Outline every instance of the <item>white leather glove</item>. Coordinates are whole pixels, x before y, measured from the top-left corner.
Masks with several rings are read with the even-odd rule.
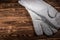
[[[30,10],[26,8],[28,12],[29,12],[33,22],[35,31],[37,35],[43,35],[43,31],[46,35],[52,35],[52,34],[57,32],[57,29],[53,28],[55,27],[52,27],[44,22],[41,17],[37,15],[33,12]],[[45,19],[44,18],[44,20],[45,20]]]
[[[41,0],[19,0],[21,1],[17,1],[26,8],[30,15],[32,19],[35,31],[37,35],[43,35],[43,31],[46,35],[53,35],[51,34],[56,33],[58,28],[60,28],[60,21],[59,17],[60,15],[56,9],[55,9],[50,5]],[[57,22],[57,20],[58,20],[58,21]]]

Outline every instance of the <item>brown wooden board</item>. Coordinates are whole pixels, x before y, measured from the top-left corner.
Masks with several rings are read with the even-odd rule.
[[[29,14],[25,8],[17,3],[0,3],[0,40],[60,40],[60,30],[55,34],[51,36],[49,36],[49,37],[45,35],[39,36],[38,36],[35,34],[32,22],[32,20]],[[50,2],[47,1],[47,2],[57,9],[59,11],[60,11],[60,7],[59,2],[52,2],[48,1]]]

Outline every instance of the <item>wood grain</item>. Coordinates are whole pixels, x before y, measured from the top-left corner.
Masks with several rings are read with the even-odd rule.
[[[37,36],[34,31],[33,24],[32,24],[32,20],[28,12],[27,11],[23,6],[19,5],[17,2],[14,1],[14,2],[12,1],[11,2],[9,1],[9,2],[7,2],[9,0],[5,1],[5,3],[4,2],[2,3],[2,0],[0,4],[0,40],[59,40],[60,39],[60,36],[59,35],[60,35],[60,30],[56,34],[53,35],[48,37],[48,36],[45,35],[42,35],[42,36]],[[60,11],[60,5],[59,5],[59,2],[56,2],[56,1],[45,1],[57,9],[58,11]],[[6,3],[7,2],[7,3]]]

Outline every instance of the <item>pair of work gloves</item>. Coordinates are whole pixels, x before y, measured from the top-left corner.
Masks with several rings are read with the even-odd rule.
[[[42,0],[20,0],[17,2],[26,8],[26,9],[29,13],[32,19],[33,25],[34,25],[34,29],[37,35],[43,35],[43,33],[49,36],[52,35],[57,32],[60,27],[60,14],[57,10],[47,3]]]

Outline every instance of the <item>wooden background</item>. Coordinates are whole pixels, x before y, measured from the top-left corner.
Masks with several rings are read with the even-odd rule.
[[[35,34],[32,22],[31,18],[29,14],[25,8],[19,4],[18,5],[18,0],[0,0],[0,40],[60,40],[60,31],[59,31],[55,34],[51,36],[41,35],[43,36],[38,36]],[[50,4],[60,12],[60,0],[45,0],[46,2]]]

